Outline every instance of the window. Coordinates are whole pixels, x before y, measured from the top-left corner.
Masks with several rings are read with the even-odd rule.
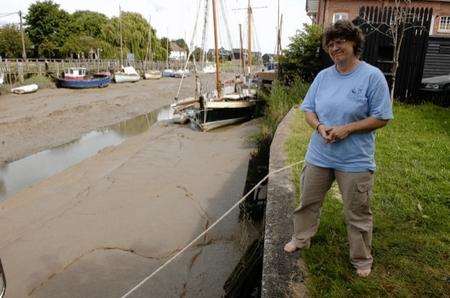
[[[440,19],[439,27],[438,31],[443,32],[450,32],[450,16],[441,16]]]
[[[334,23],[340,20],[348,20],[348,13],[338,12],[333,14],[333,18],[332,22]]]

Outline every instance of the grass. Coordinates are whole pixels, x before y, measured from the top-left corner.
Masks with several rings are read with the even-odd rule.
[[[372,201],[372,206],[374,217],[374,231],[373,246],[374,266],[370,279],[357,278],[350,264],[346,231],[341,203],[333,198],[333,194],[329,194],[323,207],[319,231],[312,241],[311,249],[301,252],[309,268],[308,288],[312,297],[448,297],[450,290],[450,139],[450,110],[429,104],[418,106],[395,104],[395,119],[386,127],[377,132],[376,160],[377,164],[376,179]],[[303,159],[308,145],[311,130],[305,123],[303,113],[297,111],[291,135],[286,144],[287,155],[292,162]],[[293,171],[297,186],[299,184],[299,167]]]
[[[39,89],[50,88],[55,88],[55,84],[52,79],[46,76],[42,75],[34,75],[30,77],[25,79],[23,84],[22,84],[18,82],[14,84],[12,88],[13,88],[25,85],[36,84],[39,86]],[[0,87],[0,94],[5,94],[10,93],[11,88],[10,84],[5,82],[5,84],[1,86]]]

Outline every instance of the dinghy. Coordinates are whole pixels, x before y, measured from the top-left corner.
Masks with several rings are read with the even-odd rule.
[[[140,76],[132,66],[127,66],[129,67],[123,67],[121,71],[114,74],[114,80],[116,83],[135,82],[139,81],[140,80]]]
[[[29,84],[31,85],[27,85],[14,88],[11,89],[11,92],[15,94],[24,94],[36,92],[38,89],[38,85],[36,84]]]
[[[148,71],[144,73],[144,79],[149,80],[153,80],[160,79],[162,77],[162,73],[159,71]]]

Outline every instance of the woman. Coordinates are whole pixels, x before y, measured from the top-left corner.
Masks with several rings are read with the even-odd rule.
[[[316,130],[312,135],[305,159],[306,163],[301,176],[301,203],[294,213],[294,234],[291,241],[284,246],[285,252],[293,252],[298,249],[309,247],[311,238],[316,233],[318,228],[320,211],[324,198],[336,178],[342,195],[350,249],[351,262],[356,269],[357,275],[364,277],[370,275],[373,259],[371,253],[372,231],[372,214],[369,202],[372,191],[375,166],[374,156],[375,130],[385,126],[393,116],[388,86],[383,74],[379,69],[359,60],[363,41],[362,31],[348,21],[338,21],[326,30],[324,36],[324,48],[333,60],[334,65],[321,71],[314,80],[300,108],[306,113],[306,122]]]

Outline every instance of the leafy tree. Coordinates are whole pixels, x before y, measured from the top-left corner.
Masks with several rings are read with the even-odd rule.
[[[187,51],[189,50],[187,49],[189,49],[187,44],[185,40],[183,39],[178,39],[174,41],[178,46]]]
[[[29,8],[28,13],[25,17],[27,27],[26,31],[30,39],[35,46],[35,54],[42,55],[50,50],[52,51],[51,56],[60,56],[59,49],[65,42],[66,38],[71,34],[72,28],[71,16],[65,11],[59,8],[58,4],[54,3],[50,0],[41,2],[39,1],[33,4]]]
[[[74,30],[77,33],[81,33],[85,35],[97,38],[101,36],[103,27],[107,24],[109,20],[104,14],[96,12],[88,11],[77,11],[72,14],[72,20],[74,24]]]
[[[169,57],[172,50],[171,45],[171,44],[170,40],[166,37],[162,37],[160,40],[160,42],[162,50],[162,57],[161,61],[167,59],[166,50],[169,55]],[[167,49],[168,46],[168,51]]]
[[[15,58],[22,57],[22,47],[21,34],[19,29],[17,25],[11,24],[0,27],[0,56],[8,58]],[[30,50],[31,43],[28,37],[25,34],[25,48],[28,53],[29,48]]]
[[[319,50],[321,46],[321,41],[323,30],[321,26],[315,24],[309,25],[305,23],[302,31],[298,31],[296,35],[291,38],[291,42],[288,47],[284,52],[284,56],[280,58],[280,64],[282,76],[281,80],[290,81],[297,76],[308,82],[311,82],[317,74],[323,67],[323,63],[319,55]]]

